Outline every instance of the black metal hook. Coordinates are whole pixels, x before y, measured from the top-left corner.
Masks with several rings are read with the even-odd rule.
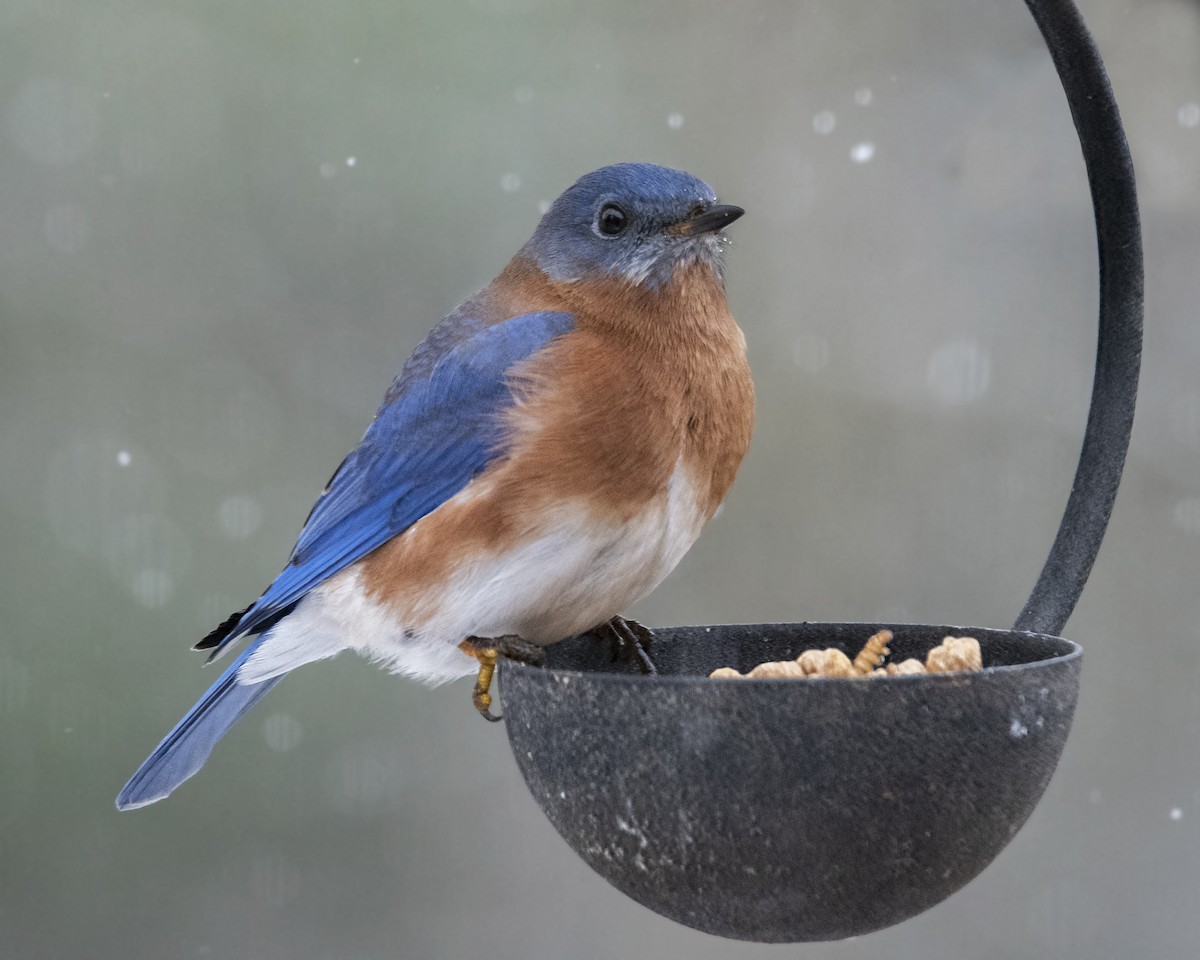
[[[1066,93],[1087,168],[1097,231],[1100,287],[1099,332],[1092,397],[1082,449],[1070,496],[1056,537],[1036,585],[1014,625],[1014,629],[1059,635],[1071,614],[1086,583],[1102,541],[1121,478],[1132,428],[1140,368],[1143,319],[1143,256],[1133,165],[1117,106],[1101,57],[1073,0],[1025,0],[1042,34]]]

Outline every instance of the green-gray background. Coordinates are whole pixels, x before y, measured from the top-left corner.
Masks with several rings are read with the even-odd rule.
[[[999,862],[947,904],[897,928],[841,945],[765,947],[724,942],[663,921],[611,889],[570,854],[526,794],[500,729],[477,720],[466,682],[432,692],[347,656],[299,672],[237,727],[201,775],[163,805],[118,816],[111,799],[132,769],[212,678],[186,647],[274,576],[315,493],[364,427],[393,372],[436,318],[492,277],[533,228],[541,205],[590,168],[638,158],[688,168],[750,212],[732,231],[729,298],[747,333],[761,401],[755,442],[726,508],[672,578],[633,613],[652,623],[879,618],[1006,626],[1037,575],[1068,490],[1090,388],[1096,294],[1094,243],[1082,164],[1064,101],[1040,39],[1019,0],[554,3],[549,0],[475,0],[469,3],[6,0],[0,25],[0,958],[302,958],[1192,957],[1200,937],[1200,385],[1200,8],[1181,0],[1088,0],[1083,4],[1111,70],[1138,164],[1148,255],[1148,340],[1138,428],[1110,535],[1068,634],[1088,647],[1078,724],[1043,804]]]

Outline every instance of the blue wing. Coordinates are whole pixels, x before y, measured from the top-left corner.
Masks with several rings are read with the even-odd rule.
[[[514,403],[506,377],[514,364],[528,358],[574,326],[574,318],[565,312],[536,312],[489,325],[467,314],[453,313],[429,334],[402,369],[358,447],[343,461],[309,515],[287,566],[258,601],[210,635],[215,642],[214,657],[235,638],[269,628],[312,588],[392,538],[457,493],[496,456],[503,437],[500,415]]]
[[[162,799],[201,767],[216,743],[236,721],[283,677],[274,677],[253,685],[239,682],[239,670],[269,634],[270,627],[287,614],[310,589],[390,539],[458,492],[499,454],[503,439],[501,414],[514,403],[507,378],[514,364],[531,356],[574,326],[572,316],[564,313],[544,312],[521,315],[491,326],[472,316],[469,304],[438,325],[414,353],[392,385],[359,446],[342,463],[306,521],[288,565],[257,602],[228,620],[197,646],[215,646],[213,657],[239,636],[256,632],[262,634],[239,656],[149,756],[119,794],[118,808],[132,809]]]

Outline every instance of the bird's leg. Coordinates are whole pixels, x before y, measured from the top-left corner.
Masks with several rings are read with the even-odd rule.
[[[543,661],[543,651],[541,647],[513,634],[494,638],[469,637],[458,646],[464,652],[478,659],[480,666],[472,696],[473,705],[484,718],[494,723],[503,717],[492,714],[490,710],[492,699],[490,691],[498,656],[503,656],[525,664],[538,665]]]
[[[654,674],[658,672],[648,654],[653,640],[653,632],[636,621],[627,619],[620,616],[615,616],[593,631],[602,638],[607,637],[612,644],[614,661],[620,653],[637,662],[643,674]]]

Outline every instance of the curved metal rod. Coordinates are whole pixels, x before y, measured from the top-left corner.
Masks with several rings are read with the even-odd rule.
[[[1058,635],[1071,614],[1087,580],[1105,532],[1122,473],[1132,427],[1140,367],[1143,312],[1143,258],[1134,174],[1128,145],[1104,65],[1084,21],[1072,0],[1025,0],[1045,40],[1064,89],[1078,133],[1087,170],[1097,229],[1100,285],[1099,334],[1091,405],[1078,467],[1061,525],[1038,581],[1013,628]]]

